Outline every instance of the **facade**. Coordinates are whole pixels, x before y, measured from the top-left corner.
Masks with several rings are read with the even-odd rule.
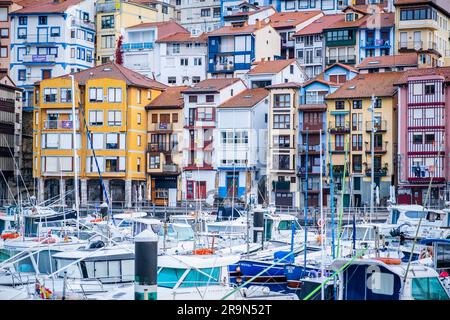
[[[323,29],[328,27],[341,20],[342,15],[336,14],[331,14],[329,15],[325,15],[314,21],[305,27],[296,32],[293,36],[295,40],[295,56],[300,64],[304,67],[306,73],[309,78],[313,78],[320,74],[324,70],[326,61],[325,50],[325,43]]]
[[[1,40],[0,47],[0,74],[8,74],[10,66],[10,59],[11,29],[11,18],[9,14],[22,8],[22,6],[13,1],[7,0],[2,0],[0,3],[0,36]]]
[[[197,36],[203,33],[219,29],[221,26],[221,1],[217,0],[176,0],[176,8],[180,13],[178,20],[178,22],[190,32],[193,36]]]
[[[79,1],[66,1],[32,5],[25,7],[10,14],[11,24],[11,55],[10,72],[11,78],[17,86],[24,89],[23,95],[25,111],[34,106],[33,97],[33,86],[36,81],[57,77],[65,74],[90,68],[94,65],[95,35],[95,26],[94,22],[95,10],[93,1],[81,0]]]
[[[315,0],[311,1],[305,0],[296,1],[292,0],[276,0],[272,3],[278,12],[304,11],[313,10],[320,10],[326,13],[336,13],[341,10],[345,8],[346,6],[351,4],[352,0]]]
[[[135,71],[168,85],[191,85],[200,82],[206,78],[206,56],[207,52],[206,37],[202,35],[194,38],[189,32],[176,22],[171,21],[169,22],[143,23],[126,29],[124,38],[124,42],[122,46],[125,66]]]
[[[321,11],[300,11],[298,12],[278,12],[269,17],[269,22],[274,29],[280,34],[281,40],[281,57],[287,59],[291,59],[295,57],[295,41],[294,34],[298,31],[304,28],[312,23],[324,15]]]
[[[233,25],[242,25],[246,23],[250,25],[255,24],[257,19],[262,21],[277,12],[272,6],[267,5],[261,6],[256,5],[252,3],[233,0],[221,0],[222,10],[222,15],[221,20],[222,24],[226,26]],[[261,5],[261,1],[257,3]]]
[[[296,131],[298,119],[297,112],[300,99],[299,95],[300,91],[301,83],[286,83],[278,84],[266,87],[270,92],[270,103],[268,119],[268,146],[269,144],[267,163],[267,187],[269,198],[269,203],[284,207],[298,207],[299,203],[298,184],[296,172],[297,165],[296,158]]]
[[[256,88],[254,89],[247,89],[221,104],[217,109],[216,164],[218,179],[218,196],[221,201],[246,203],[263,203],[265,199],[266,180],[267,120],[269,102],[268,98],[269,92],[264,88]]]
[[[146,106],[147,114],[147,129],[148,133],[147,138],[148,143],[147,152],[147,199],[157,205],[176,206],[178,201],[181,201],[181,193],[182,187],[181,174],[183,150],[183,128],[184,118],[183,109],[184,103],[183,96],[181,92],[190,88],[186,86],[178,86],[168,88],[151,102]]]
[[[385,73],[362,74],[345,83],[337,90],[326,97],[327,113],[331,143],[328,159],[328,164],[332,171],[335,194],[339,200],[342,196],[344,207],[360,207],[364,205],[369,206],[371,194],[371,173],[374,169],[374,183],[376,187],[373,191],[376,198],[374,205],[387,206],[386,202],[390,195],[390,186],[396,183],[396,165],[395,156],[397,152],[396,138],[397,134],[396,120],[397,100],[397,89],[394,84],[401,76],[402,72],[387,72]],[[372,104],[374,113],[374,156],[372,169],[371,147],[372,116],[371,109]]]
[[[184,133],[183,137],[184,145],[183,149],[182,196],[182,200],[207,200],[211,202],[218,196],[216,192],[218,185],[216,178],[215,158],[217,154],[216,150],[217,144],[214,137],[217,126],[217,107],[227,100],[238,94],[247,88],[241,79],[235,78],[228,78],[226,79],[207,79],[182,92],[184,99]]]
[[[365,59],[355,67],[361,73],[368,73],[389,72],[393,72],[404,71],[414,69],[416,69],[423,66],[419,64],[419,57],[417,53],[407,53],[409,54],[394,55],[390,56],[374,57],[370,57]]]
[[[308,79],[303,69],[295,59],[287,59],[289,60],[284,60],[262,61],[253,66],[251,70],[244,76],[248,88],[263,88],[270,85],[278,84],[297,81],[302,83]]]
[[[396,41],[397,39],[396,53],[414,52],[418,53],[422,64],[426,64],[433,67],[440,66],[446,66],[450,64],[450,41],[448,36],[450,28],[449,17],[450,19],[450,3],[445,0],[427,0],[423,1],[403,0],[398,0],[394,1],[395,9]]]
[[[99,0],[96,5],[96,24],[97,28],[96,49],[96,64],[99,65],[114,60],[114,57],[118,39],[120,34],[124,34],[126,28],[133,26],[139,23],[157,22],[168,21],[175,18],[175,8],[167,2],[147,0],[135,0],[131,1],[117,0],[112,1],[104,0]]]
[[[431,68],[406,71],[402,78],[398,80],[399,92],[398,125],[398,203],[405,204],[421,204],[425,201],[428,188],[431,181],[431,190],[428,201],[432,205],[442,205],[444,201],[448,201],[449,164],[446,156],[449,146],[449,127],[447,117],[449,110],[449,91],[448,87],[450,68],[445,67],[441,68]]]
[[[225,26],[208,34],[208,74],[212,77],[240,77],[251,69],[251,63],[267,60],[273,60],[280,56],[281,48],[281,43],[280,36],[270,24],[257,21],[255,25],[233,26]]]
[[[62,197],[63,201],[73,201],[75,163],[79,164],[77,170],[80,183],[81,204],[106,202],[106,192],[110,204],[130,207],[132,203],[141,199],[145,196],[146,177],[147,115],[145,108],[149,103],[165,90],[166,86],[114,63],[109,63],[89,69],[74,74],[76,95],[72,95],[71,80],[68,75],[51,79],[42,80],[35,88],[38,106],[34,112],[33,129],[34,152],[33,167],[33,175],[38,181],[38,200]],[[76,120],[72,115],[72,96],[81,98],[76,102],[77,110]],[[77,145],[74,144],[72,133],[74,125],[77,131]],[[74,161],[73,153],[76,145],[78,160]]]

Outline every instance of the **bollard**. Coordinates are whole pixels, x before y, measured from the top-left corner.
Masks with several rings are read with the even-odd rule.
[[[158,244],[158,238],[155,234],[148,230],[145,230],[135,237],[135,300],[157,300],[157,266]]]
[[[260,243],[258,242],[264,243],[264,211],[260,210],[255,210],[253,213],[253,242],[256,243]]]

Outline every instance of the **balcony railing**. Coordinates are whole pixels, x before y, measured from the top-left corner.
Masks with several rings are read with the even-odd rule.
[[[46,44],[63,41],[61,36],[54,36],[38,34],[27,34],[25,35],[18,35],[17,38],[18,40],[22,40],[24,44],[25,43],[29,44],[36,43],[46,43]]]
[[[44,121],[44,129],[51,130],[56,130],[63,129],[61,130],[68,129],[66,130],[73,129],[73,124],[74,124],[72,120],[48,120]],[[75,121],[75,129],[79,129],[79,120]]]
[[[344,169],[345,169],[345,173],[347,177],[349,174],[349,166],[347,163],[346,168],[343,166],[345,165],[334,165],[332,170],[334,179],[336,177],[340,177],[344,175]]]
[[[425,49],[424,46],[424,42],[422,41],[399,41],[398,43],[398,47],[400,51],[403,50],[412,50],[417,51]],[[431,46],[433,46],[433,43],[430,43]],[[429,48],[432,49],[434,48]]]
[[[315,95],[311,96],[306,95],[304,99],[304,104],[324,104],[325,102],[325,97],[324,95],[316,96]]]
[[[385,145],[379,146],[374,146],[374,153],[386,153],[387,151],[387,146],[388,142],[386,141],[385,140]],[[371,153],[371,147],[369,143],[366,147],[366,153]]]
[[[307,131],[305,130],[311,131],[315,131],[324,130],[325,124],[324,122],[311,123],[309,122],[299,123],[299,129],[303,131]]]
[[[23,63],[26,64],[38,64],[42,63],[49,64],[55,63],[55,55],[41,55],[33,54],[23,55]]]
[[[377,39],[375,40],[370,40],[362,41],[361,43],[361,47],[389,47],[391,46],[391,42],[387,39]]]
[[[386,168],[375,168],[374,172],[374,176],[376,177],[380,177],[387,176],[388,169]],[[371,168],[367,168],[366,170],[365,168],[365,174],[367,177],[371,177],[371,172],[372,174]]]
[[[83,19],[73,18],[71,21],[71,25],[73,26],[86,27],[84,28],[94,29],[95,31],[96,26],[94,22],[82,20]]]
[[[163,172],[170,173],[177,173],[178,171],[178,165],[174,164],[165,164],[161,167],[163,168]]]
[[[289,191],[290,189],[290,182],[288,181],[272,181],[272,185],[273,191]]]
[[[153,132],[154,131],[165,131],[169,132],[172,131],[173,127],[173,124],[171,123],[153,123],[151,128]]]
[[[308,145],[308,148],[306,148],[306,145],[299,144],[298,147],[298,152],[301,153],[306,153],[307,149],[308,151],[308,153],[319,153],[320,151],[320,145]],[[325,152],[325,144],[322,144],[322,152]]]
[[[214,67],[215,71],[233,71],[234,69],[234,64],[215,64]]]
[[[125,43],[122,45],[122,49],[125,51],[131,50],[148,49],[153,49],[154,47],[154,43],[152,42],[141,42],[139,43]]]
[[[347,121],[346,121],[342,123],[338,123],[331,121],[328,126],[330,133],[349,133],[350,131],[350,123]]]
[[[118,2],[114,2],[110,3],[97,3],[96,7],[96,11],[100,13],[105,13],[114,12],[120,8],[120,3]]]
[[[377,132],[386,131],[387,129],[387,122],[386,120],[382,120],[382,121],[374,123],[374,128],[375,128]],[[372,122],[370,121],[366,121],[366,130],[367,132],[371,132],[372,128]]]
[[[149,143],[148,146],[148,151],[151,152],[168,152],[172,151],[172,148],[171,148],[169,143]]]
[[[308,166],[308,174],[320,174],[320,166]],[[302,167],[299,167],[298,170],[299,175],[305,175],[307,170],[306,169],[303,165]],[[325,175],[325,167],[323,167],[322,173]]]

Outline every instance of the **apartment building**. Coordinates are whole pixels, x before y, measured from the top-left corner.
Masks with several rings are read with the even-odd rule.
[[[95,10],[93,1],[85,0],[57,0],[29,5],[10,14],[11,22],[11,39],[10,72],[11,78],[18,87],[23,89],[23,104],[26,111],[34,106],[33,97],[33,87],[35,82],[90,68],[94,65],[95,35],[95,26],[94,22]]]
[[[215,157],[217,156],[217,144],[214,138],[215,129],[217,128],[217,107],[229,99],[246,89],[244,82],[238,78],[225,78],[220,79],[206,79],[182,92],[184,99],[184,133],[183,137],[184,145],[183,149],[182,196],[183,200],[207,200],[211,202],[218,198],[218,184],[216,177]]]
[[[221,26],[221,0],[176,0],[176,8],[180,14],[178,20],[181,25],[191,32],[192,35],[196,36],[206,32],[210,32],[219,29]]]
[[[145,107],[154,99],[165,90],[167,86],[114,63],[109,63],[75,73],[75,93],[73,94],[69,75],[40,81],[35,88],[36,103],[37,107],[34,112],[33,129],[34,152],[33,167],[33,174],[38,180],[38,201],[60,197],[69,203],[73,201],[74,179],[74,171],[78,172],[81,203],[99,203],[108,200],[110,204],[130,207],[134,202],[145,198],[146,189],[147,114]],[[75,96],[76,114],[72,116],[72,100]],[[74,142],[72,130],[76,127],[76,145]],[[73,157],[74,148],[77,153],[77,159]]]
[[[176,206],[178,201],[182,201],[181,192],[182,188],[181,171],[183,163],[183,133],[184,115],[183,113],[184,101],[182,92],[190,87],[184,86],[176,86],[174,87],[169,87],[146,106],[147,114],[147,139],[148,143],[147,152],[147,199],[157,205]]]
[[[252,3],[233,0],[222,0],[222,13],[221,20],[222,24],[226,26],[239,24],[242,25],[246,23],[250,25],[255,24],[257,19],[262,21],[276,13],[276,10],[272,6],[268,5],[261,5],[261,2],[257,2]],[[258,3],[258,5],[254,4]]]
[[[270,85],[297,81],[302,82],[306,81],[307,77],[303,69],[297,61],[296,59],[289,59],[285,60],[261,61],[252,66],[252,69],[243,77],[246,83],[249,88],[263,88]]]
[[[10,66],[10,54],[11,32],[11,18],[9,14],[22,8],[22,6],[17,3],[19,1],[2,0],[0,3],[0,74],[8,74]]]
[[[275,0],[272,5],[275,7],[278,12],[306,11],[311,10],[319,10],[323,11],[327,14],[337,13],[346,7],[351,4],[352,0],[297,0]]]

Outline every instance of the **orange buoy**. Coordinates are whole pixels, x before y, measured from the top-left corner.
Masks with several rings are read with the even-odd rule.
[[[15,232],[13,233],[8,233],[1,235],[1,237],[3,240],[12,239],[18,238],[20,236],[19,233]]]
[[[383,262],[386,264],[393,265],[400,265],[401,263],[401,259],[395,258],[388,258],[378,257],[380,258],[375,258],[375,260]]]
[[[196,255],[203,255],[214,254],[214,250],[212,249],[206,248],[202,248],[204,249],[197,249],[193,251],[193,254]]]

